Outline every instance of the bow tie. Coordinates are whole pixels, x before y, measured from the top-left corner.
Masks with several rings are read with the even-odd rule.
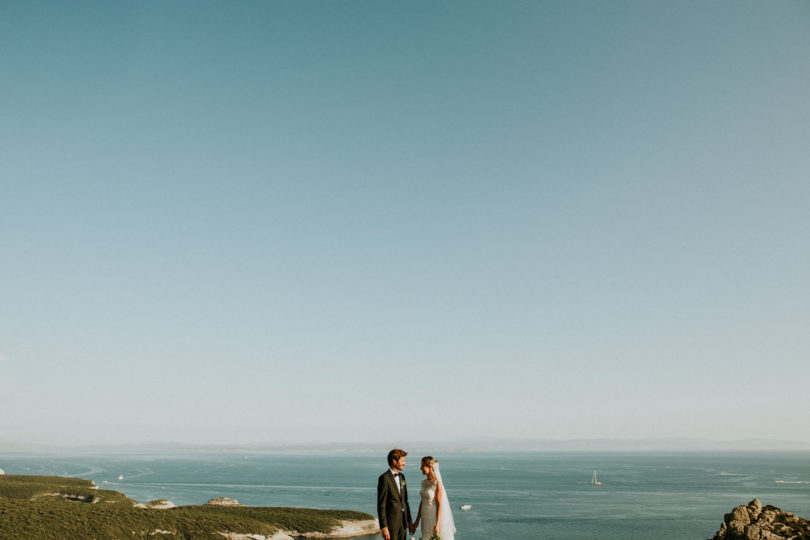
[[[395,477],[400,476],[401,473],[393,473],[394,478]]]

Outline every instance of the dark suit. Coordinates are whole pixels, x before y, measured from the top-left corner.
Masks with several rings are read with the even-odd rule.
[[[400,474],[396,479],[389,469],[379,477],[377,489],[377,509],[381,529],[387,526],[392,540],[405,540],[409,532],[408,528],[411,521],[411,517],[404,475]],[[401,490],[397,488],[396,481],[400,481]]]

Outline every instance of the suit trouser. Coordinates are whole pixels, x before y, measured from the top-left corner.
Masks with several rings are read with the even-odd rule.
[[[393,531],[389,529],[391,540],[407,540],[408,531],[405,529],[397,530]]]

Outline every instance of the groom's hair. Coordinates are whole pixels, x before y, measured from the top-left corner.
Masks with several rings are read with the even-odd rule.
[[[407,456],[407,452],[403,450],[399,449],[392,449],[388,454],[387,458],[389,466],[393,466],[393,464],[401,458]]]

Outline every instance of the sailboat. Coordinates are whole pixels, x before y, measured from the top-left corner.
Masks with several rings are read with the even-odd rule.
[[[604,484],[603,483],[598,481],[597,478],[597,474],[595,470],[593,474],[592,482],[591,482],[593,486],[601,486]]]

